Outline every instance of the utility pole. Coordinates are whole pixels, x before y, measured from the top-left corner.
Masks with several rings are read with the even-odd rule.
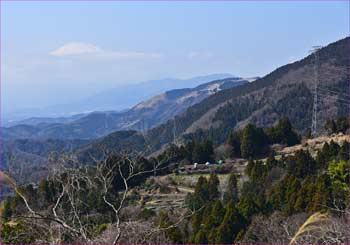
[[[312,118],[311,133],[312,137],[316,137],[317,135],[317,121],[318,101],[318,93],[319,73],[319,56],[318,51],[323,47],[319,46],[313,46],[311,51],[314,55],[314,89],[313,108]]]

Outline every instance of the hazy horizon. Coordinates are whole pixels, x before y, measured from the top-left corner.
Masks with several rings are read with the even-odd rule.
[[[349,2],[190,2],[163,3],[159,2],[136,3],[116,2],[1,2],[2,60],[1,66],[2,96],[3,112],[71,103],[109,89],[138,82],[168,78],[187,78],[209,74],[228,73],[243,77],[262,76],[280,66],[297,60],[307,55],[310,48],[314,45],[324,45],[336,41],[349,35]]]

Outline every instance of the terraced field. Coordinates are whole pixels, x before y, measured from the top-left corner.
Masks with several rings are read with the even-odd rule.
[[[158,188],[140,191],[145,208],[155,210],[153,211],[164,210],[171,210],[183,207],[187,194],[193,192],[199,177],[202,176],[209,179],[210,173],[201,173],[196,173],[172,174],[155,177],[154,182],[158,184]],[[320,137],[313,139],[306,140],[301,144],[291,147],[286,147],[276,152],[277,153],[276,158],[278,159],[283,155],[290,155],[301,149],[308,150],[313,153],[322,147],[325,142],[329,142],[332,140],[338,143],[342,143],[344,141],[350,141],[349,135],[333,135],[329,137]],[[234,171],[237,175],[239,180],[238,185],[241,186],[244,182],[248,180],[244,173],[244,171],[247,165],[248,161],[241,159],[226,160],[224,164]],[[221,193],[225,191],[228,183],[229,173],[224,174],[217,174],[220,182],[219,188]],[[207,172],[214,171],[216,170],[216,166],[209,166]],[[259,160],[266,161],[266,158]],[[164,188],[159,188],[160,185]]]
[[[157,179],[160,181],[162,181],[166,179],[171,180],[172,184],[167,187],[171,190],[167,193],[159,193],[159,191],[156,193],[153,192],[149,193],[143,193],[142,196],[145,201],[144,208],[151,209],[155,211],[162,210],[168,210],[177,209],[185,206],[184,205],[185,199],[188,193],[194,192],[194,187],[199,177],[202,176],[209,178],[209,174],[188,174],[178,175],[172,174],[170,175],[162,176]],[[218,175],[220,182],[220,189],[224,190],[226,187],[229,174],[220,174]]]

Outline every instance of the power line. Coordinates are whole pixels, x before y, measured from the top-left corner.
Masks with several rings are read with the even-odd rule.
[[[336,99],[329,97],[325,97],[323,98],[322,99],[322,100],[326,100],[334,102],[341,103],[347,105],[349,105],[350,103],[350,101],[341,101],[343,100],[340,101]]]
[[[334,98],[332,99],[344,101],[346,102],[350,102],[350,98],[342,98],[337,95],[327,94],[325,92],[321,91],[318,92],[318,97],[322,96],[327,97]]]
[[[336,91],[330,90],[323,88],[319,88],[317,89],[322,91],[331,93],[342,96],[347,97],[350,99],[350,96],[344,93]]]

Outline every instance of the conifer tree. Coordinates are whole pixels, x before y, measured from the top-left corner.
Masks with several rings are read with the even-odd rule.
[[[244,219],[240,214],[234,204],[233,200],[231,200],[227,205],[225,215],[222,222],[218,228],[215,241],[218,244],[232,244],[234,241],[236,236],[244,227]]]
[[[268,133],[271,144],[272,143],[287,144],[285,145],[291,146],[296,144],[300,142],[298,135],[293,131],[292,126],[288,118],[283,118],[278,121],[278,122],[276,126],[269,129],[268,128]]]
[[[333,157],[337,156],[339,152],[340,148],[340,146],[332,140],[331,141],[329,144],[329,155]]]
[[[291,157],[287,160],[287,169],[289,173],[295,175],[296,177],[303,178],[308,175],[312,175],[315,174],[318,168],[316,161],[314,160],[308,151],[299,150],[297,151],[296,151],[295,155]]]
[[[350,159],[350,143],[346,141],[344,141],[339,151],[338,156],[339,159],[342,160],[346,161]]]
[[[227,143],[233,147],[232,154],[233,157],[241,157],[241,142],[240,138],[241,136],[239,132],[233,131],[232,131],[229,136],[227,142]]]
[[[207,233],[205,231],[201,230],[199,230],[196,235],[195,238],[194,243],[197,244],[207,244],[208,242],[207,235],[206,237]]]
[[[220,200],[216,200],[213,205],[211,210],[210,215],[207,216],[204,221],[205,226],[206,230],[210,230],[219,226],[222,221],[223,218],[225,213],[225,209],[222,204]]]
[[[253,158],[257,156],[262,153],[268,143],[268,139],[266,135],[262,129],[258,128],[251,124],[247,124],[243,130],[242,132],[241,139],[241,156],[246,159]]]
[[[208,188],[209,200],[212,201],[218,198],[219,198],[220,195],[218,187],[219,187],[219,183],[220,183],[218,178],[216,174],[212,173],[209,178],[208,184]]]
[[[8,221],[12,215],[13,213],[11,206],[11,200],[10,198],[6,198],[3,202],[3,206],[2,217],[4,220],[4,221]]]
[[[238,190],[237,177],[235,173],[233,172],[231,172],[231,173],[229,176],[227,188],[224,194],[224,201],[226,202],[230,202],[228,201],[233,200],[236,204],[238,201]]]
[[[159,215],[159,227],[162,228],[167,228],[166,231],[167,236],[171,239],[171,241],[177,244],[180,243],[182,243],[182,235],[180,230],[178,227],[174,227],[173,224],[173,223],[169,218],[168,214],[164,212],[161,212]],[[168,227],[171,227],[169,230]]]
[[[272,154],[270,154],[267,159],[266,162],[266,166],[267,170],[271,170],[273,167],[277,167],[278,166],[278,162]]]
[[[251,125],[253,124],[249,124],[243,129],[241,139],[241,154],[243,158],[248,158],[253,157],[256,153],[256,148],[255,144],[257,144],[257,142],[254,142],[255,134],[255,126]]]
[[[329,177],[327,174],[323,174],[320,176],[318,176],[315,185],[315,193],[313,197],[313,203],[311,209],[309,210],[315,212],[313,211],[324,210],[328,208],[326,207],[331,207],[332,203],[331,194],[331,187],[332,185]]]

